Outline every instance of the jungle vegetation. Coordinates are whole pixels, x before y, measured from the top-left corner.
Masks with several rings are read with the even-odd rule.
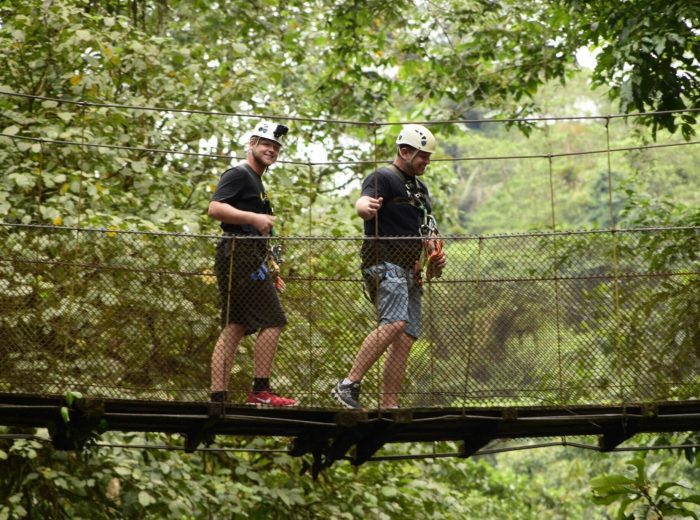
[[[244,151],[241,137],[252,121],[246,114],[289,117],[292,139],[267,179],[283,236],[358,236],[361,227],[352,210],[360,179],[373,167],[359,161],[391,158],[396,125],[400,121],[464,121],[432,125],[440,149],[428,173],[441,232],[451,236],[539,231],[700,225],[700,193],[695,112],[682,109],[699,109],[700,7],[695,1],[520,0],[360,1],[291,0],[207,1],[156,0],[0,0],[0,164],[0,213],[5,223],[203,234],[217,234],[216,224],[206,216],[206,206],[221,172]],[[59,452],[37,438],[0,441],[0,518],[466,518],[698,518],[700,465],[695,448],[605,455],[562,447],[458,459],[370,463],[358,468],[339,462],[312,481],[307,461],[283,454],[197,453],[90,445],[81,453]],[[664,323],[654,317],[652,304],[635,307],[628,326],[654,326],[671,366],[691,369],[700,363],[700,293],[696,276],[681,284],[639,289],[639,301],[667,307]],[[169,298],[192,316],[193,326],[172,339],[186,350],[172,353],[174,374],[183,355],[200,356],[204,376],[208,351],[187,351],[213,344],[215,307],[202,280],[171,286],[173,293],[192,295],[192,300]],[[69,312],[58,298],[73,273],[59,270],[31,282],[2,265],[2,309],[9,309],[24,296],[9,289],[32,286],[55,318]],[[681,265],[698,269],[698,233],[668,243],[641,238],[627,247],[660,272]],[[21,360],[45,374],[76,362],[92,345],[79,345],[66,357],[64,347],[84,324],[79,318],[62,329],[35,332],[39,344],[55,346]],[[120,315],[118,295],[99,295],[108,305],[90,307],[99,297],[86,291],[83,318],[108,320]],[[98,441],[115,444],[179,444],[177,436],[108,433]],[[634,437],[635,444],[650,446],[700,442],[697,432]],[[54,241],[23,236],[2,246],[49,255],[57,251]],[[284,448],[285,439],[216,439],[223,448]],[[158,305],[142,290],[134,290],[125,305],[145,317]],[[573,241],[561,263],[594,256],[595,243]],[[2,342],[26,326],[18,312],[7,312],[2,321]],[[445,446],[387,446],[390,455],[455,449]],[[154,260],[177,263],[165,241],[151,240]],[[630,117],[536,121],[530,117],[626,114]],[[578,156],[556,154],[627,147],[627,151]],[[185,260],[205,263],[210,259],[194,244]],[[48,435],[46,431],[4,427],[2,433]],[[107,243],[94,254],[117,259],[118,251]],[[581,67],[582,48],[596,57],[593,68]],[[146,324],[124,330],[122,339],[143,334]],[[336,258],[313,265],[322,273],[340,260]],[[542,154],[539,160],[492,158]],[[154,377],[147,364],[134,377]],[[127,355],[117,361],[121,367],[137,363]],[[654,116],[634,116],[639,112],[664,112]],[[676,389],[678,398],[698,398]],[[355,268],[350,255],[340,263]]]

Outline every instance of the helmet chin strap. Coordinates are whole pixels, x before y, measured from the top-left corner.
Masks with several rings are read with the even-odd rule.
[[[406,168],[411,170],[406,172],[415,177],[416,172],[414,166],[413,167],[413,162],[419,151],[419,150],[416,149],[408,160],[402,158],[404,162],[408,167],[409,168]],[[399,154],[400,156],[400,152],[399,150]]]

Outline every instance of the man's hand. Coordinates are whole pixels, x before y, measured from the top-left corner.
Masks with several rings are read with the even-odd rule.
[[[443,270],[447,263],[447,260],[443,251],[443,243],[442,239],[428,239],[423,242],[427,259],[426,277],[429,281],[433,278],[439,278],[442,274]]]
[[[440,252],[439,254],[435,256],[433,261],[436,271],[441,274],[443,270],[447,264],[447,259],[444,253]],[[439,277],[439,273],[437,276]]]
[[[208,215],[213,218],[227,224],[250,225],[263,235],[270,235],[276,217],[270,215],[240,210],[228,204],[217,201],[211,201],[208,210]]]
[[[369,220],[375,218],[383,203],[383,197],[375,198],[367,196],[363,196],[356,202],[356,213],[364,220]]]
[[[267,214],[251,213],[250,224],[259,232],[263,235],[270,235],[276,217]]]

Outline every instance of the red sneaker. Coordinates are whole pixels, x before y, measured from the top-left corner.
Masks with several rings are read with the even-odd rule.
[[[274,394],[269,391],[263,391],[259,392],[249,392],[246,404],[258,406],[265,406],[288,407],[295,406],[298,404],[296,400],[289,398],[281,397]]]

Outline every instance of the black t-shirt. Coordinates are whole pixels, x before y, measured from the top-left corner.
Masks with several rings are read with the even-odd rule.
[[[273,214],[261,178],[247,164],[243,163],[224,172],[221,176],[214,194],[210,200],[228,204],[239,210],[265,214]],[[235,240],[235,247],[229,249],[235,252],[234,264],[242,270],[247,271],[257,269],[266,258],[267,250],[267,241],[260,239],[254,240]],[[231,224],[222,222],[221,227],[226,235],[247,236],[261,236],[260,232],[251,225]]]
[[[221,176],[214,194],[210,200],[228,204],[240,210],[265,214],[271,214],[270,206],[261,177],[252,170],[247,164],[243,163],[224,172]],[[249,225],[230,224],[221,222],[221,227],[227,234],[244,235],[262,235],[253,226]]]
[[[363,181],[361,196],[368,196],[374,198],[383,197],[384,201],[378,213],[378,237],[419,237],[425,214],[431,214],[431,206],[427,187],[419,179],[405,174],[394,166],[379,169],[371,174]],[[373,265],[380,261],[387,261],[403,267],[412,267],[421,254],[421,240],[364,240],[361,254],[363,268]],[[375,237],[375,218],[364,222],[365,236]]]

